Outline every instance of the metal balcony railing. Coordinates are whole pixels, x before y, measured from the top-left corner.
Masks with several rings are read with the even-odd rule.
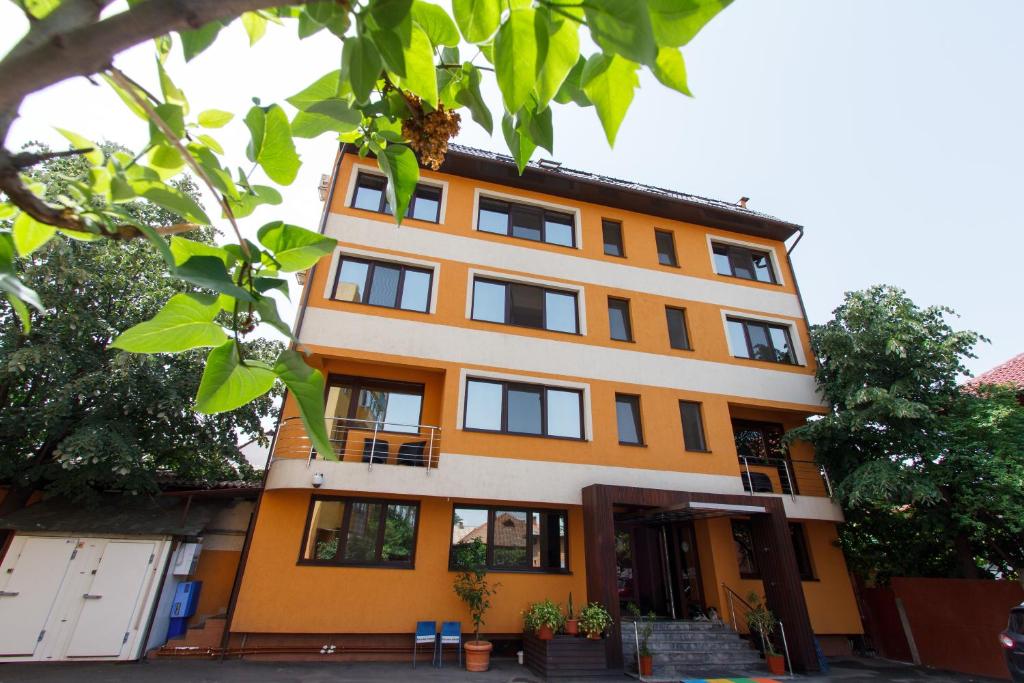
[[[832,497],[833,493],[831,483],[826,470],[823,466],[811,461],[796,461],[785,458],[774,458],[739,456],[743,485],[745,490],[751,494],[768,492],[788,494],[792,496],[801,495]]]
[[[441,430],[438,426],[405,424],[375,420],[340,418],[325,418],[329,438],[334,450],[333,458],[341,461],[366,463],[370,470],[376,465],[388,465],[422,467],[428,473],[439,465]],[[300,419],[293,416],[282,421],[278,431],[272,458],[332,459],[316,451]]]

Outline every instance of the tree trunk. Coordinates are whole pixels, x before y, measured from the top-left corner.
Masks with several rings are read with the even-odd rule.
[[[977,579],[981,578],[972,547],[969,539],[964,531],[959,531],[954,540],[954,547],[956,554],[962,577],[968,579]]]

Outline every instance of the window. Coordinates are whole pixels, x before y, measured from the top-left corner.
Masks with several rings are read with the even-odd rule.
[[[732,519],[732,530],[741,579],[760,579],[760,573],[755,554],[752,527],[751,521],[744,519]]]
[[[583,439],[582,391],[578,389],[567,389],[539,385],[470,378],[467,382],[464,416],[464,429],[572,439]]]
[[[700,403],[688,401],[679,401],[684,441],[684,446],[687,451],[707,451],[701,412],[701,407]]]
[[[643,438],[639,397],[634,395],[616,394],[616,411],[618,427],[619,443],[631,445],[643,445]]]
[[[481,197],[479,203],[478,221],[477,226],[480,231],[509,236],[563,246],[575,247],[575,221],[573,215],[539,207],[512,203],[496,199]]]
[[[352,202],[352,207],[391,215],[392,209],[386,199],[386,178],[364,173],[359,173],[357,177],[356,186]],[[441,196],[441,188],[422,185],[417,185],[407,209],[406,217],[437,223],[439,219]]]
[[[655,235],[659,264],[676,267],[678,264],[673,233],[656,229]]]
[[[314,496],[311,503],[299,562],[322,564],[378,566],[412,569],[414,561],[419,505],[415,502]]]
[[[666,307],[666,316],[669,340],[671,348],[683,350],[691,350],[688,334],[686,322],[685,310],[680,308]]]
[[[327,396],[326,413],[332,441],[339,441],[342,449],[349,430],[375,430],[387,432],[416,434],[419,430],[423,397],[423,386],[419,385],[364,378],[331,376]]]
[[[537,286],[475,278],[473,288],[472,318],[476,320],[578,334],[577,293],[539,287]]]
[[[809,581],[815,580],[815,576],[810,556],[804,528],[803,524],[797,523],[789,523],[789,526],[799,574],[802,580]]]
[[[714,256],[714,267],[717,274],[775,284],[777,282],[769,252],[760,251],[730,244],[714,243],[712,249]]]
[[[789,454],[783,442],[784,429],[781,424],[743,420],[733,420],[732,425],[737,453],[744,468],[755,467],[764,467],[773,468],[778,474],[781,493],[793,494],[793,481],[788,464]],[[750,483],[757,485],[757,479],[752,479]]]
[[[608,304],[610,335],[611,339],[622,341],[633,341],[632,335],[630,316],[629,301],[624,299],[608,298]]]
[[[433,272],[431,270],[390,263],[343,256],[339,264],[333,298],[352,302],[413,311],[427,312],[429,308]]]
[[[548,572],[568,572],[567,515],[564,510],[455,506],[453,513],[449,568],[454,570],[480,563],[493,570]]]
[[[625,257],[624,251],[622,233],[622,226],[620,222],[605,219],[602,222],[604,249],[604,254],[619,257]]]
[[[797,364],[788,325],[733,318],[727,318],[730,344],[733,354],[738,357],[788,364]]]

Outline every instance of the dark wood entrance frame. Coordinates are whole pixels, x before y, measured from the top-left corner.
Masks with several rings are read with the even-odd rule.
[[[704,493],[594,484],[582,489],[588,601],[598,601],[608,608],[614,620],[606,642],[606,656],[609,669],[622,669],[623,655],[620,628],[621,612],[617,593],[614,510],[615,505],[644,506],[654,508],[663,508],[696,502],[727,505],[764,506],[766,514],[750,514],[755,547],[755,554],[761,574],[768,606],[785,625],[792,667],[799,672],[818,671],[819,666],[798,567],[782,500],[774,497]]]

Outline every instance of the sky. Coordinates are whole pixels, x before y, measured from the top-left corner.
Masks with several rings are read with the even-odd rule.
[[[976,330],[990,339],[967,364],[976,374],[1024,351],[1019,288],[1024,239],[1018,203],[1024,181],[1024,93],[1019,84],[1024,51],[1018,28],[1024,24],[1024,3],[1014,0],[967,3],[944,0],[736,0],[684,48],[693,99],[665,89],[645,72],[614,149],[609,149],[593,109],[555,108],[555,153],[538,152],[572,167],[730,201],[748,195],[750,207],[805,226],[806,234],[792,255],[811,323],[825,322],[847,292],[882,282],[904,288],[919,305],[943,304],[958,311],[957,327]],[[324,34],[299,42],[292,27],[273,27],[253,50],[236,22],[211,49],[186,66],[176,51],[169,68],[197,112],[210,107],[244,113],[255,95],[264,103],[282,101],[340,64],[340,44]],[[95,140],[109,139],[138,149],[147,141],[147,130],[108,90],[79,77],[28,98],[7,142],[15,148],[32,139],[64,146],[52,127],[67,127]],[[316,190],[320,175],[330,172],[336,144],[327,136],[297,145],[304,164],[280,207],[265,207],[242,223],[250,237],[266,221],[278,219],[316,229],[321,209]],[[114,63],[142,83],[157,89],[152,47],[146,44],[121,54]],[[0,53],[5,53],[26,30],[25,20],[11,2],[0,4]],[[491,138],[466,115],[458,143],[506,152],[500,130]],[[242,166],[247,131],[239,118],[216,136]],[[484,90],[496,108],[499,97],[493,83]]]

